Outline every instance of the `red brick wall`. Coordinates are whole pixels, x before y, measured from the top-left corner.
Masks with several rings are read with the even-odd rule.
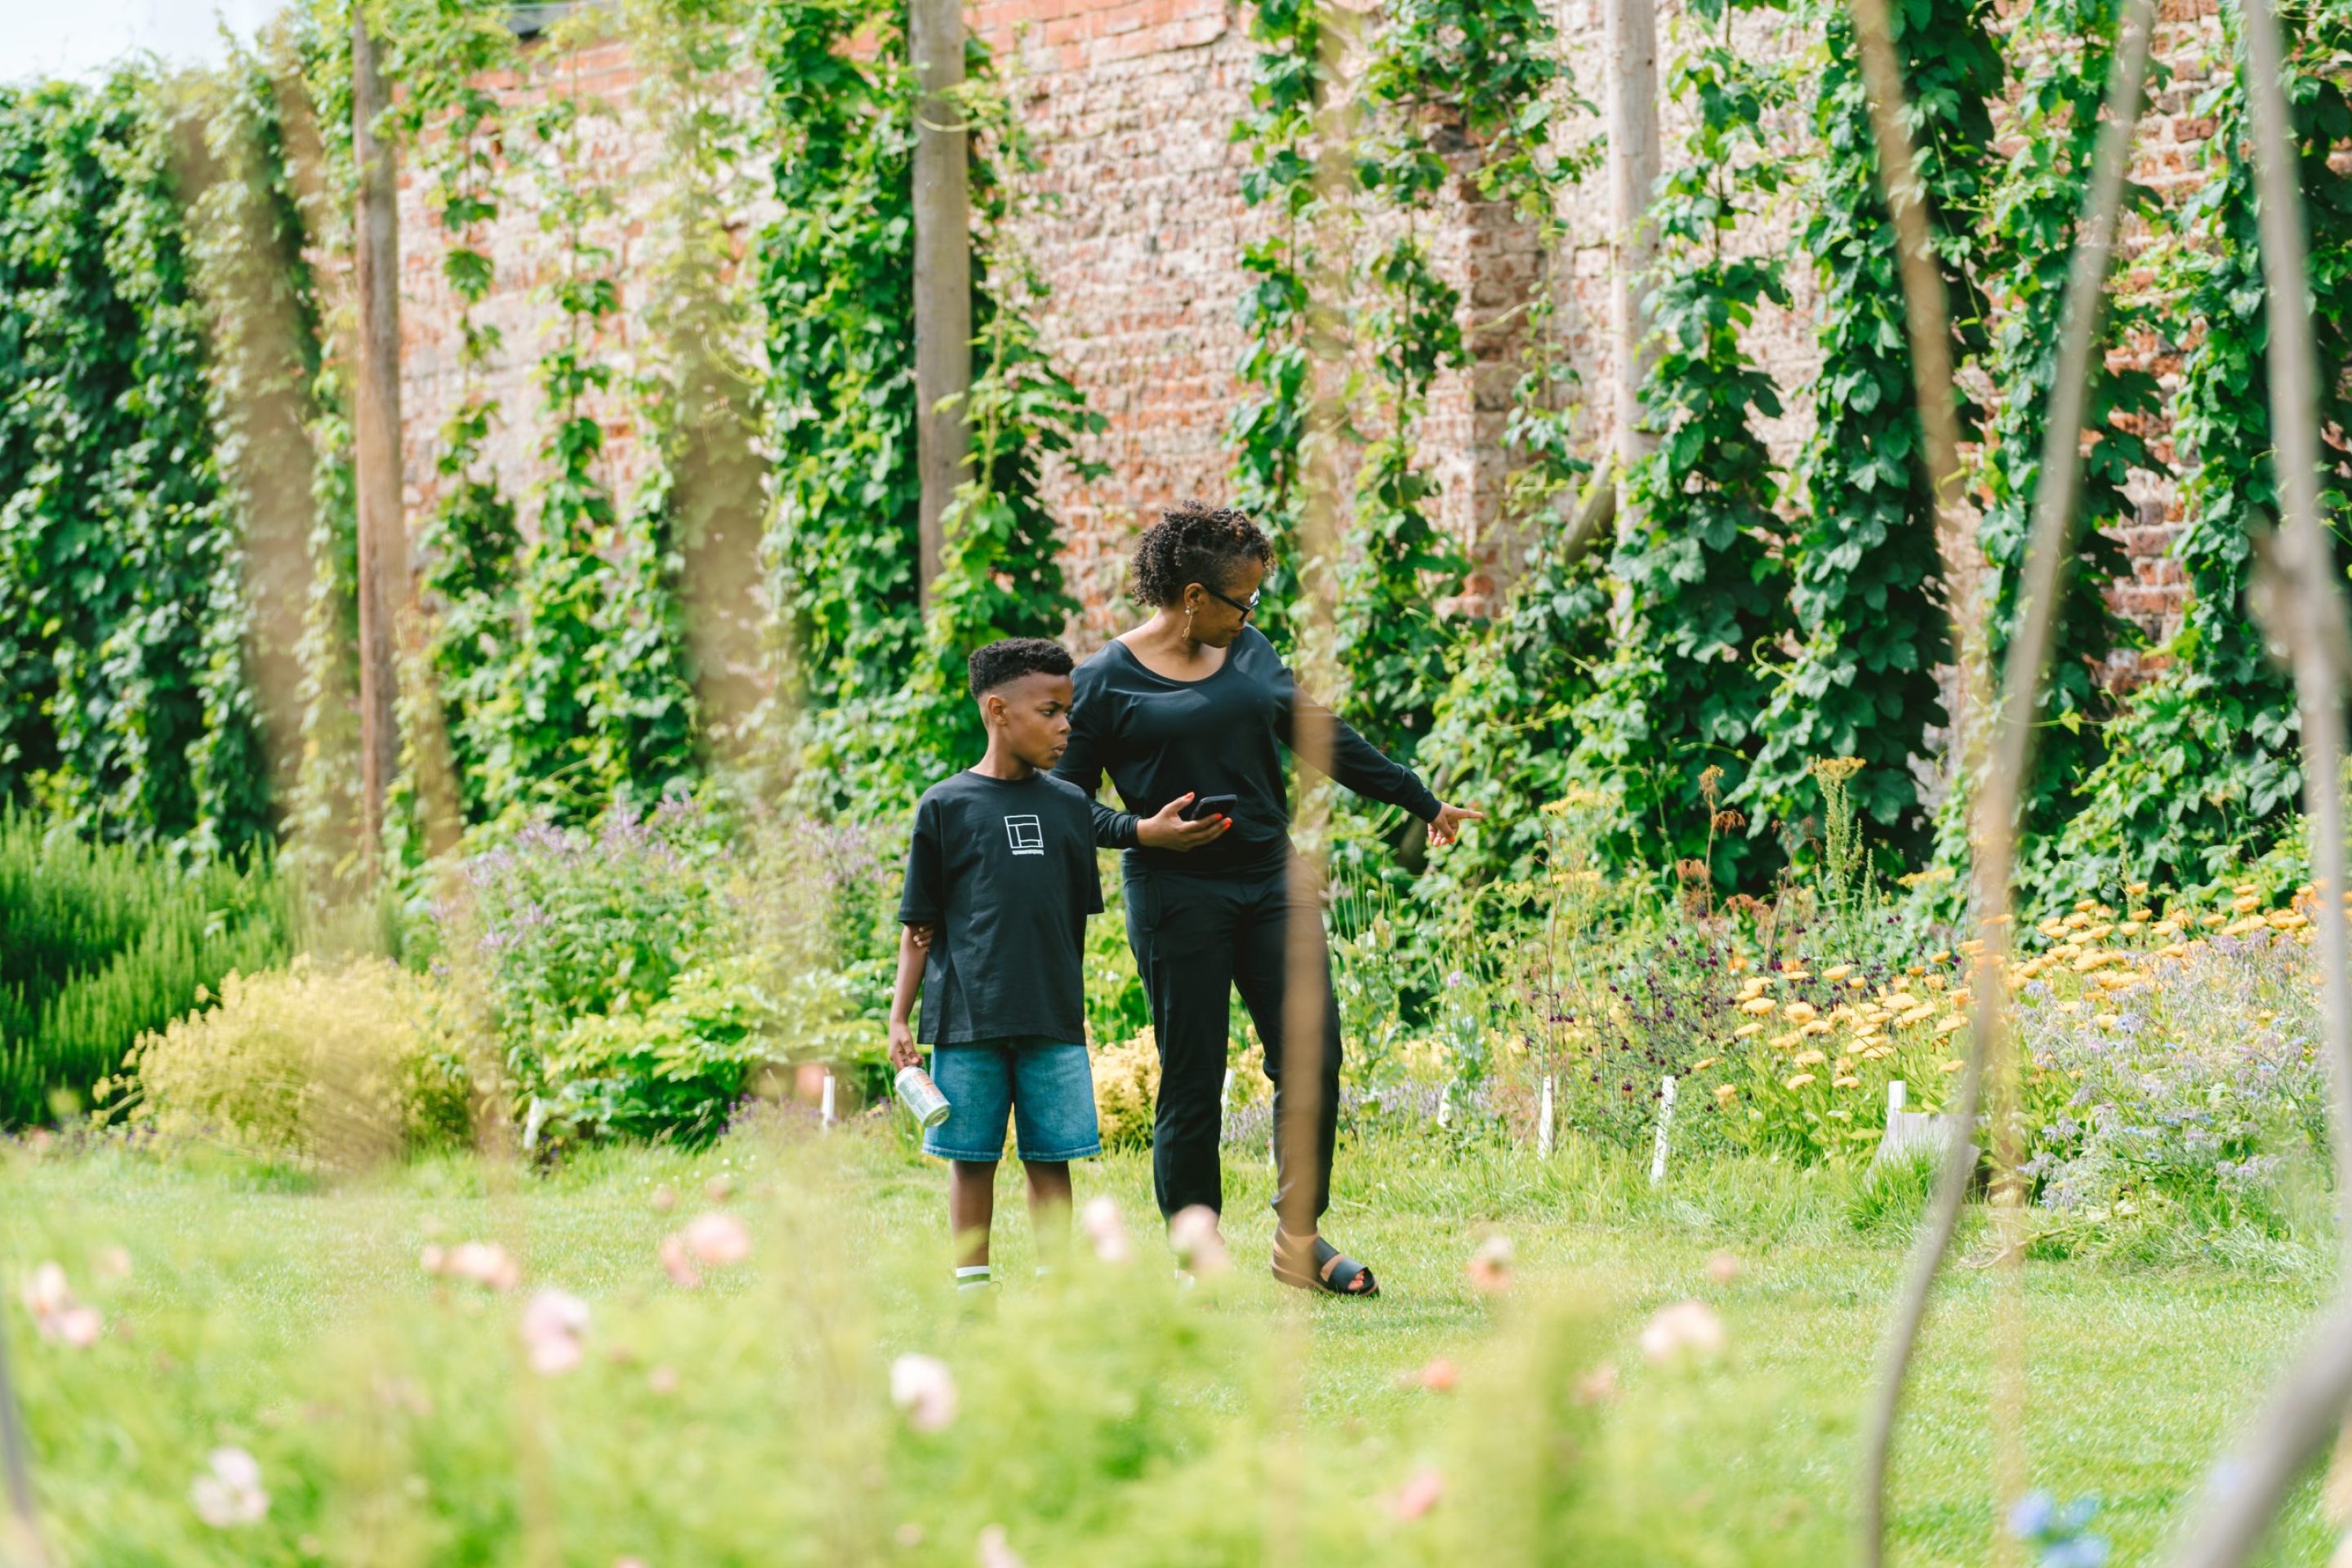
[[[1239,196],[1246,153],[1230,136],[1246,104],[1254,50],[1234,0],[973,0],[972,23],[1022,78],[1042,168],[1024,239],[1054,291],[1044,326],[1047,342],[1109,425],[1087,454],[1110,467],[1108,479],[1087,485],[1066,468],[1048,475],[1051,499],[1068,532],[1068,566],[1087,608],[1073,634],[1090,646],[1123,625],[1129,610],[1117,600],[1131,531],[1170,499],[1222,493],[1229,466],[1221,432],[1238,394],[1240,251],[1257,223]],[[1423,435],[1424,459],[1444,483],[1442,516],[1487,567],[1480,589],[1506,577],[1516,547],[1501,522],[1501,443],[1519,342],[1512,324],[1545,265],[1526,226],[1456,187],[1435,240],[1437,259],[1462,289],[1481,364],[1436,388]],[[604,347],[625,373],[641,352],[631,312],[642,300],[651,205],[662,161],[632,97],[636,77],[625,49],[608,45],[561,62],[541,55],[517,101],[551,88],[608,99],[616,113],[592,122],[584,175],[619,192],[622,210],[592,236],[615,250],[623,309]],[[505,353],[487,379],[507,407],[496,456],[512,484],[527,482],[540,406],[528,375],[551,314],[539,296],[558,250],[538,226],[527,159],[491,237],[500,280],[485,315],[505,332]],[[412,503],[430,504],[436,429],[457,395],[453,302],[438,274],[440,245],[413,172],[403,179],[404,404]],[[1598,177],[1566,195],[1570,242],[1550,262],[1563,335],[1584,387],[1581,433],[1597,451],[1609,440],[1606,190]],[[2144,129],[2137,176],[2176,201],[2195,184],[2210,128],[2189,113],[2219,44],[2214,0],[2167,0],[2160,51],[2174,72]],[[2180,522],[2170,481],[2151,478],[2139,487],[2140,518],[2124,533],[2135,576],[2115,589],[2117,605],[2158,637],[2178,621],[2179,575],[2164,552]],[[1759,321],[1750,346],[1779,379],[1789,409],[1769,432],[1777,454],[1793,462],[1811,435],[1807,389],[1817,367],[1806,268],[1791,265],[1792,308]],[[1559,15],[1575,83],[1588,99],[1601,100],[1599,0],[1564,0]],[[1810,44],[1787,17],[1739,13],[1744,47],[1780,54]],[[640,466],[628,411],[614,401],[607,477],[625,496]],[[1787,207],[1736,242],[1790,256],[1798,223]],[[764,179],[755,167],[744,178],[741,233],[763,221]],[[1664,140],[1670,163],[1679,154],[1685,117],[1667,105]],[[1594,117],[1572,114],[1562,126],[1564,144],[1595,133]],[[1662,16],[1661,61],[1672,57],[1676,18]],[[2175,366],[2147,344],[2139,357],[2168,376]],[[507,143],[520,156],[530,145],[518,129]],[[2149,433],[2168,454],[2167,427]]]

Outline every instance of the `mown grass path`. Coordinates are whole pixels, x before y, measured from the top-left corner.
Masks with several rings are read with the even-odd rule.
[[[1264,1279],[1267,1172],[1243,1157],[1227,1173],[1236,1274],[1196,1293],[1174,1290],[1150,1218],[1148,1164],[1129,1155],[1081,1168],[1080,1193],[1113,1194],[1136,1232],[1137,1263],[1036,1282],[1008,1163],[996,1310],[975,1317],[946,1296],[940,1178],[888,1132],[778,1132],[772,1125],[696,1157],[655,1151],[595,1153],[552,1176],[499,1176],[470,1162],[440,1162],[337,1186],[110,1151],[0,1154],[0,1268],[52,1531],[77,1563],[510,1562],[564,1563],[877,1561],[971,1563],[981,1525],[1000,1522],[1028,1563],[1268,1561],[1289,1540],[1388,1561],[1831,1563],[1847,1554],[1856,1424],[1901,1237],[1853,1225],[1846,1180],[1742,1164],[1680,1175],[1658,1194],[1617,1163],[1385,1139],[1345,1150],[1330,1234],[1381,1270],[1384,1300],[1302,1302]],[[2118,1563],[2151,1562],[2203,1470],[2263,1389],[2326,1286],[2326,1266],[2029,1264],[2032,1394],[2025,1436],[2033,1481],[2064,1497],[2095,1492]],[[1989,1560],[1992,1276],[1960,1268],[1939,1299],[1897,1465],[1899,1562],[1977,1564]],[[665,1279],[656,1250],[717,1178],[755,1233],[754,1259],[685,1293]],[[512,1327],[517,1300],[547,1283],[579,1293],[594,1312],[589,1364],[551,1381],[523,1368]],[[252,1449],[273,1491],[264,1525],[225,1534],[195,1520],[187,1484],[215,1443]],[[1645,1368],[1633,1339],[1655,1307],[1694,1296],[1722,1311],[1732,1348],[1713,1368]],[[51,1258],[108,1317],[107,1336],[85,1352],[35,1338],[14,1282]],[[939,1437],[908,1433],[882,1396],[889,1358],[907,1350],[940,1354],[957,1373],[962,1411]],[[435,1281],[418,1268],[420,1247],[483,1237],[510,1247],[527,1281],[514,1300]],[[1472,1290],[1464,1264],[1490,1231],[1514,1238],[1517,1284],[1500,1299]],[[2323,1562],[2330,1543],[2308,1488],[2273,1547],[2275,1563]],[[1590,1409],[1541,1383],[1607,1362],[1618,1368],[1616,1396]],[[1573,1503],[1544,1502],[1516,1460],[1541,1448],[1576,1478]],[[1423,1520],[1399,1521],[1392,1500],[1423,1466],[1445,1477],[1445,1499]],[[1415,1375],[1441,1354],[1465,1369],[1458,1393],[1430,1393]],[[129,1278],[105,1280],[110,1248],[128,1253]]]

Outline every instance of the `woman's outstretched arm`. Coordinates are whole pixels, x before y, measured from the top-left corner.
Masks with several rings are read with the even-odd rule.
[[[1428,825],[1433,842],[1450,843],[1463,821],[1481,817],[1482,813],[1440,802],[1413,770],[1393,760],[1311,696],[1300,689],[1286,666],[1281,672],[1277,727],[1279,740],[1296,754],[1296,719],[1300,712],[1320,717],[1330,738],[1329,776],[1365,798],[1402,807]]]
[[[1098,737],[1087,721],[1087,705],[1081,704],[1073,710],[1069,740],[1053,772],[1055,776],[1076,786],[1087,796],[1092,816],[1096,843],[1098,847],[1125,849],[1138,845],[1138,816],[1106,805],[1098,797],[1104,773]]]

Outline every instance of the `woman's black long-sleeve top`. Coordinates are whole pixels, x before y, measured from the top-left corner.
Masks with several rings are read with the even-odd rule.
[[[1289,802],[1282,751],[1292,744],[1296,714],[1324,711],[1297,684],[1269,641],[1255,628],[1244,627],[1217,672],[1195,681],[1172,679],[1151,671],[1126,645],[1115,640],[1076,669],[1071,739],[1054,772],[1094,798],[1107,771],[1127,809],[1118,812],[1096,801],[1093,819],[1098,846],[1121,848],[1144,866],[1205,874],[1255,870],[1282,863],[1288,855]],[[1332,777],[1360,795],[1405,808],[1424,821],[1435,818],[1441,805],[1413,771],[1393,761],[1350,728],[1331,718]],[[1137,822],[1186,794],[1236,795],[1231,832],[1190,852],[1142,847],[1138,841]]]

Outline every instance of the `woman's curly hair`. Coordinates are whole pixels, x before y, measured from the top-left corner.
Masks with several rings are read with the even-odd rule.
[[[1252,559],[1270,566],[1275,559],[1269,539],[1247,515],[1232,508],[1212,508],[1202,500],[1189,500],[1163,511],[1161,521],[1143,532],[1135,550],[1129,596],[1142,607],[1154,608],[1177,604],[1189,583],[1223,584],[1238,563]]]

